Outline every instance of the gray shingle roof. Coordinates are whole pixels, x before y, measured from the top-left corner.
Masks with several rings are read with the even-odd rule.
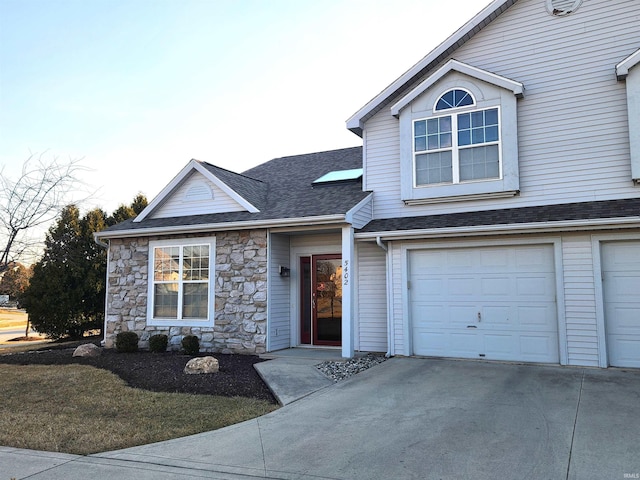
[[[574,220],[590,220],[640,216],[640,198],[586,202],[495,210],[412,217],[382,219],[374,220],[358,231],[363,233],[446,228],[498,225],[513,225],[525,223],[533,223],[567,221]]]
[[[209,171],[242,197],[260,210],[266,208],[268,187],[267,183],[247,176],[230,171],[202,161],[197,161]]]
[[[202,162],[200,163],[231,188],[259,209],[258,213],[242,212],[233,212],[165,218],[146,218],[140,222],[129,220],[110,227],[108,231],[120,231],[137,229],[188,226],[206,224],[322,216],[327,215],[344,214],[371,193],[363,192],[361,182],[312,187],[312,182],[329,171],[362,168],[362,147],[355,147],[343,149],[277,158],[239,174]]]

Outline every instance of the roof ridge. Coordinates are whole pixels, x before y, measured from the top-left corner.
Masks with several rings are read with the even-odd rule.
[[[198,163],[207,165],[216,169],[219,170],[251,180],[262,183],[264,184],[265,182],[259,179],[254,178],[244,174],[245,173],[240,173],[232,171],[205,161],[200,160],[196,159],[191,159],[194,161],[198,162]]]
[[[349,150],[360,149],[364,148],[360,145],[361,146],[346,147],[335,149],[324,150],[299,154],[287,155],[280,157],[276,157],[270,160],[276,160],[290,158],[306,156],[313,155],[324,154],[332,152],[346,151]]]

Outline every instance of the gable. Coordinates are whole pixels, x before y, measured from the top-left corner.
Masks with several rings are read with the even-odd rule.
[[[262,183],[247,177],[233,173],[196,160],[192,159],[179,173],[151,202],[132,222],[139,223],[148,218],[163,218],[220,213],[246,212],[255,213],[261,211],[237,191],[237,187],[249,182],[253,185]],[[228,183],[233,183],[236,188],[232,188]],[[217,192],[218,201],[215,200]],[[225,177],[225,181],[219,177]],[[215,174],[211,170],[219,173]]]
[[[193,171],[171,193],[157,209],[153,211],[149,218],[166,218],[183,216],[244,211],[247,210],[218,186],[198,172]]]

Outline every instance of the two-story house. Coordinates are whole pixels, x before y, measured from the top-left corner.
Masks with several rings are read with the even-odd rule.
[[[192,159],[138,217],[95,235],[109,250],[108,283],[105,340],[109,347],[120,330],[137,331],[144,345],[152,333],[166,332],[175,346],[186,333],[199,335],[204,350],[256,353],[300,346],[340,347],[345,358],[356,351],[576,365],[640,367],[640,31],[640,2],[623,0],[495,0],[346,121],[349,129],[362,138],[362,147],[274,159],[240,174]]]

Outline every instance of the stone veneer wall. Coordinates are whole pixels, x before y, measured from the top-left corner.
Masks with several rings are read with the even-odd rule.
[[[160,332],[169,336],[169,349],[180,350],[183,336],[191,334],[199,336],[201,351],[228,353],[264,353],[266,349],[267,315],[267,230],[249,230],[216,233],[215,284],[215,318],[213,327],[196,327],[182,326],[168,327],[146,326],[149,240],[164,239],[172,237],[139,238],[110,240],[105,341],[107,348],[114,347],[116,335],[123,331],[134,331],[140,336],[140,348],[147,348],[149,337]]]

